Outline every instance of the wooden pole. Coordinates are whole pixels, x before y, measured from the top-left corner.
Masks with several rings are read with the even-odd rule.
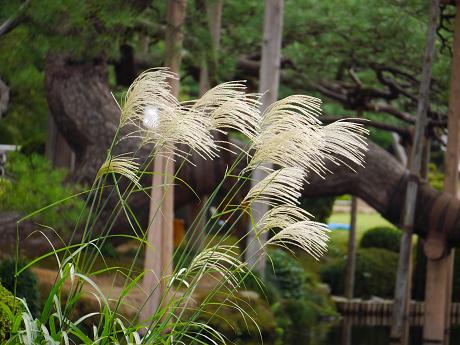
[[[146,320],[153,315],[160,305],[162,299],[166,298],[166,282],[160,278],[171,275],[172,271],[173,238],[174,204],[174,189],[172,185],[174,170],[174,164],[171,158],[174,152],[164,152],[156,155],[154,162],[155,175],[153,173],[148,234],[148,240],[151,246],[146,248],[145,262],[144,266],[145,272],[143,283],[145,291],[152,294],[141,313],[141,320]],[[173,72],[178,74],[180,70],[182,43],[183,36],[182,27],[185,20],[186,0],[168,0],[167,9],[167,26],[165,43],[166,51],[165,65]],[[179,97],[179,79],[170,79],[172,95]]]
[[[348,250],[346,271],[345,288],[345,297],[352,300],[354,291],[355,268],[356,254],[356,232],[357,210],[358,198],[355,196],[351,196],[351,211],[350,228],[348,242]]]
[[[45,150],[47,158],[52,162],[53,167],[65,168],[70,171],[74,171],[75,161],[75,154],[72,150],[62,134],[59,131],[53,117],[50,115],[48,115],[47,140]]]
[[[447,344],[449,338],[452,285],[452,277],[454,257],[453,251],[450,251],[444,256],[436,260],[428,258],[425,297],[425,313],[423,337],[425,344]],[[448,117],[448,140],[445,155],[445,162],[444,191],[452,195],[457,195],[460,134],[460,23],[460,2],[457,0],[457,5],[454,32],[454,41],[449,102]],[[429,230],[427,244],[431,240],[436,239],[437,235],[434,228]]]
[[[419,93],[417,112],[417,120],[411,155],[410,170],[411,177],[408,182],[404,207],[404,211],[402,223],[403,233],[401,240],[399,261],[398,264],[391,332],[391,339],[392,343],[406,344],[408,337],[408,310],[410,299],[412,259],[412,239],[414,218],[418,186],[417,177],[420,171],[423,152],[423,139],[427,122],[427,113],[428,107],[432,65],[434,54],[437,22],[439,15],[439,0],[432,0],[431,5],[426,47]]]
[[[209,0],[205,2],[211,42],[211,51],[206,51],[202,53],[202,59],[199,77],[199,92],[201,98],[211,87],[217,84],[218,80],[217,74],[218,58],[218,53],[220,45],[221,29],[223,4],[223,0]],[[206,204],[208,200],[208,196],[204,195],[200,201],[187,206],[187,210],[188,226],[195,223],[193,227],[189,229],[187,234],[188,240],[187,245],[197,252],[201,251],[204,247],[205,235],[205,229],[207,221],[207,209],[203,213],[203,208]]]
[[[265,93],[261,110],[264,111],[269,105],[277,100],[278,95],[280,68],[282,35],[284,6],[284,0],[266,0],[264,14],[264,28],[260,74],[260,78],[259,91]],[[262,276],[264,275],[266,262],[265,253],[261,250],[264,244],[267,240],[267,232],[256,236],[256,230],[250,227],[247,240],[246,261],[251,269],[252,268]],[[268,206],[264,204],[259,203],[252,207],[252,212],[254,223],[257,223],[268,210]],[[251,184],[253,186],[267,175],[260,169],[256,169],[253,173],[253,180]]]

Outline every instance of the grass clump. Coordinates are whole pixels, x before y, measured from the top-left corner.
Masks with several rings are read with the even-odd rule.
[[[51,212],[46,221],[55,224],[74,219],[73,241],[33,260],[15,272],[18,277],[29,267],[54,255],[59,270],[37,318],[28,310],[20,315],[22,322],[15,322],[10,344],[51,343],[68,343],[70,338],[76,343],[106,345],[120,342],[140,344],[205,343],[224,344],[229,330],[214,321],[221,313],[240,316],[229,323],[238,338],[246,338],[244,328],[249,334],[269,337],[276,325],[268,304],[252,303],[256,297],[241,290],[246,277],[251,275],[250,259],[261,260],[269,248],[277,246],[283,248],[295,247],[318,259],[327,249],[328,229],[324,224],[314,221],[309,213],[299,206],[302,188],[312,173],[323,176],[328,172],[326,162],[363,165],[367,131],[359,124],[341,120],[323,127],[318,117],[321,113],[321,101],[313,97],[296,95],[277,101],[261,112],[261,94],[247,94],[245,83],[240,81],[224,83],[210,90],[198,100],[181,102],[171,93],[170,79],[177,77],[166,69],[160,68],[147,71],[140,75],[129,88],[120,111],[120,120],[114,139],[87,195],[86,210],[74,216],[63,217],[62,202],[54,202],[61,219]],[[133,194],[152,195],[150,220],[155,226],[159,217],[163,217],[161,206],[170,187],[182,183],[191,189],[187,182],[177,177],[184,165],[189,164],[192,153],[207,159],[215,159],[225,148],[227,144],[235,154],[235,162],[226,168],[225,174],[202,207],[207,211],[226,185],[234,186],[227,191],[212,218],[199,230],[212,235],[202,249],[195,253],[186,247],[178,251],[175,262],[165,262],[168,256],[151,247],[158,240],[170,241],[158,226],[144,227],[130,204]],[[274,265],[282,279],[271,279],[279,292],[284,309],[289,310],[307,303],[312,310],[321,308],[322,298],[309,300],[309,295],[320,292],[316,285],[286,253],[274,252]],[[242,216],[249,216],[251,234],[267,235],[268,239],[253,253],[240,252],[239,241],[246,241],[247,234],[232,244],[227,243],[238,221]],[[116,237],[121,240],[132,240],[138,244],[130,267],[110,266],[103,255],[112,256],[114,251],[108,244]],[[215,139],[215,132],[239,131],[248,138],[248,147],[239,148]],[[168,168],[153,172],[154,181],[161,179],[158,184],[146,187],[142,185],[152,173],[150,169],[153,161],[168,165],[174,160],[178,168],[174,176],[168,176]],[[243,198],[238,192],[257,168],[279,165],[277,169],[264,168],[260,172],[264,175]],[[121,285],[104,289],[98,284],[100,276],[109,274],[125,277]],[[97,307],[76,318],[74,312],[87,296],[97,301]],[[14,181],[15,188],[33,187],[22,172],[32,169],[27,161],[20,161],[22,181]],[[112,230],[119,219],[130,225],[129,233],[117,234]],[[127,141],[137,144],[138,150],[115,155]],[[225,220],[228,226],[216,236],[208,228]],[[255,217],[253,205],[259,203],[267,204],[269,210]],[[137,270],[136,264],[142,252],[146,252],[144,270]],[[55,201],[44,198],[37,205],[41,210],[32,214],[46,217],[42,203]],[[48,171],[49,167],[37,158],[31,158],[42,165],[39,171]],[[106,265],[96,270],[95,264],[102,261]],[[59,171],[52,179],[62,182]],[[133,312],[128,316],[122,311],[128,308]],[[247,166],[240,171],[238,165],[245,162]],[[203,286],[207,287],[205,295],[199,293]],[[290,320],[296,328],[300,320]],[[301,318],[311,322],[309,315]],[[246,255],[246,263],[239,258]],[[268,326],[259,327],[258,322]]]

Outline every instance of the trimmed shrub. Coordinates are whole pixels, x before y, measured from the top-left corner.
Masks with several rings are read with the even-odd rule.
[[[282,250],[277,249],[271,251],[269,255],[272,261],[272,266],[268,262],[266,275],[267,281],[276,286],[282,298],[289,299],[299,299],[304,297],[304,293],[303,287],[306,280],[306,274],[304,270],[294,257]]]
[[[367,231],[363,236],[360,243],[360,248],[379,248],[388,250],[394,252],[399,253],[401,235],[402,237],[401,231],[391,227],[376,227]]]
[[[336,198],[334,197],[323,197],[319,198],[305,198],[301,199],[301,207],[309,212],[314,216],[316,221],[320,222],[325,223],[327,222],[332,213],[334,202]]]
[[[267,280],[263,281],[259,276],[257,272],[253,272],[245,276],[242,281],[242,288],[248,290],[257,292],[261,298],[262,298],[270,305],[274,304],[280,300],[280,294],[277,287],[272,281]]]
[[[393,298],[396,271],[398,260],[398,254],[388,250],[379,248],[362,248],[357,250],[356,263],[355,286],[354,295],[357,297],[368,298],[372,296],[378,296],[384,298]],[[329,285],[333,294],[341,296],[344,292],[344,285],[346,265],[346,259],[341,259],[335,261],[330,264],[325,266],[321,271],[321,277],[323,281]]]
[[[0,305],[1,303],[0,310],[0,343],[4,344],[9,337],[11,326],[11,321],[10,317],[5,309],[9,309],[14,315],[20,307],[19,301],[15,302],[13,294],[0,284]]]
[[[20,274],[17,279],[16,292],[16,296],[20,298],[24,298],[26,301],[29,309],[33,316],[38,316],[40,309],[40,298],[37,277],[31,270],[26,270]],[[0,280],[3,286],[10,291],[14,291],[15,260],[7,260],[0,263]],[[18,270],[25,266],[25,263],[19,261],[18,266]]]

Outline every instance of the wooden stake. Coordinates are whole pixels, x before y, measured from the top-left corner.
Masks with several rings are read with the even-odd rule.
[[[153,176],[149,219],[148,240],[151,246],[146,248],[145,262],[144,267],[145,272],[143,283],[145,291],[152,294],[141,312],[141,320],[148,320],[160,306],[161,300],[167,299],[165,281],[160,278],[171,275],[172,271],[173,239],[174,204],[174,190],[172,183],[174,172],[174,165],[172,159],[173,152],[164,152],[156,155],[154,163],[154,172]],[[186,0],[169,0],[167,6],[167,26],[165,43],[166,49],[166,65],[172,72],[179,73],[181,61],[182,39],[182,28],[185,18]],[[178,98],[179,92],[179,79],[170,79],[171,93]]]
[[[211,41],[211,51],[206,51],[202,53],[202,59],[199,78],[199,90],[200,98],[209,90],[211,86],[215,86],[218,82],[217,71],[220,42],[223,4],[223,0],[209,0],[205,2]],[[187,206],[188,226],[195,222],[192,228],[189,227],[187,235],[188,239],[187,245],[197,252],[201,251],[204,247],[205,233],[205,229],[207,222],[207,209],[203,213],[203,209],[208,201],[208,195],[202,197],[200,201]]]
[[[427,115],[433,58],[437,23],[439,15],[439,0],[432,0],[431,5],[427,37],[427,42],[423,64],[423,68],[419,92],[416,127],[411,155],[410,170],[411,177],[408,182],[404,207],[403,221],[403,233],[401,241],[396,283],[391,332],[391,337],[392,343],[397,343],[406,344],[408,337],[408,308],[410,300],[412,253],[412,239],[416,200],[418,188],[417,176],[420,172],[423,149],[422,148],[422,140],[424,136],[427,122]]]
[[[352,300],[354,291],[355,270],[356,252],[356,232],[357,210],[358,198],[355,196],[351,196],[351,212],[350,227],[348,243],[348,250],[346,271],[345,288],[345,297]]]
[[[259,92],[266,92],[263,98],[263,104],[261,110],[264,111],[269,105],[277,100],[278,95],[280,67],[284,4],[284,0],[266,0],[264,14],[264,28],[260,74]],[[266,262],[265,254],[262,250],[264,244],[267,240],[267,232],[256,236],[256,230],[250,226],[247,240],[246,259],[249,267],[252,268],[262,276],[264,275]],[[268,211],[268,206],[262,203],[258,203],[252,207],[252,212],[254,224],[258,222],[263,215]],[[260,169],[256,169],[253,173],[251,187],[256,184],[266,176],[265,172]]]
[[[425,344],[448,344],[450,325],[450,315],[452,292],[452,279],[454,258],[454,254],[452,251],[445,256],[437,260],[428,259],[425,298],[425,313],[423,339]],[[451,78],[448,115],[448,139],[444,162],[445,166],[444,191],[453,195],[457,194],[459,156],[460,132],[460,21],[460,4],[457,0],[457,5],[455,21],[453,55],[451,70]],[[427,242],[436,235],[433,228],[429,230]]]

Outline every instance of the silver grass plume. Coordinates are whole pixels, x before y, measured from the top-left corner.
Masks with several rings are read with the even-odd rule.
[[[170,286],[174,281],[178,281],[189,287],[190,283],[188,280],[196,274],[199,275],[194,278],[197,283],[205,273],[215,272],[222,276],[226,282],[230,283],[231,287],[236,287],[239,281],[237,275],[235,274],[245,272],[246,264],[241,262],[238,258],[238,246],[220,245],[204,249],[194,258],[188,268],[183,268],[174,274],[169,284]]]
[[[281,168],[270,173],[253,187],[251,189],[243,200],[241,204],[250,204],[254,202],[258,202],[267,204],[271,206],[276,206],[284,204],[294,205],[298,204],[298,200],[301,195],[301,191],[306,177],[305,172],[302,168],[294,167],[289,167],[287,168]]]
[[[327,157],[330,160],[338,165],[343,164],[349,166],[353,171],[353,167],[348,163],[353,163],[360,166],[363,166],[367,149],[367,144],[364,137],[369,134],[369,131],[360,124],[355,123],[344,120],[339,120],[323,127],[322,128],[324,144],[323,144],[321,149]]]
[[[171,93],[171,89],[168,80],[178,78],[175,74],[165,69],[153,69],[142,73],[133,83],[128,90],[122,109],[120,122],[121,126],[130,125],[130,133],[125,137],[141,139],[143,144],[153,143],[158,149],[174,152],[175,155],[186,156],[184,152],[176,149],[177,144],[184,144],[205,158],[211,158],[216,156],[217,147],[208,128],[210,127],[211,120],[178,101]]]
[[[284,228],[297,222],[302,221],[309,220],[313,218],[311,214],[305,210],[295,205],[284,204],[284,205],[277,206],[271,209],[263,215],[256,225],[258,233],[268,231],[274,229]]]
[[[211,122],[209,129],[223,131],[229,129],[239,131],[250,139],[254,139],[258,132],[261,120],[260,108],[261,104],[260,99],[262,95],[258,93],[246,94],[246,86],[245,81],[233,81],[220,84],[209,90],[199,99],[192,103],[192,108],[197,111],[201,112],[204,116],[208,116]]]
[[[284,167],[295,166],[304,168],[307,172],[311,171],[320,176],[324,176],[328,170],[326,166],[327,159],[337,163],[354,163],[362,166],[367,145],[363,136],[368,133],[362,125],[345,121],[338,121],[327,126],[322,126],[318,118],[321,113],[320,100],[316,98],[305,96],[291,96],[274,103],[264,112],[260,133],[254,140],[252,147],[254,154],[247,168],[254,168],[263,163],[271,163]]]
[[[133,182],[137,187],[141,188],[139,181],[138,171],[139,169],[139,163],[135,162],[134,158],[119,156],[114,157],[109,157],[102,165],[96,175],[96,179],[98,179],[105,175],[114,174],[118,174],[124,176]]]
[[[124,126],[129,123],[137,125],[144,122],[145,110],[152,107],[161,110],[164,108],[169,109],[175,109],[179,104],[178,100],[171,94],[171,87],[168,81],[170,79],[178,79],[177,75],[171,72],[166,68],[159,68],[145,71],[136,78],[127,91],[122,108],[120,120],[120,125]]]
[[[271,237],[265,245],[277,245],[288,249],[290,245],[295,246],[305,251],[317,259],[324,254],[327,250],[328,234],[329,230],[327,225],[321,223],[307,220],[294,223],[282,229]]]
[[[177,145],[183,144],[199,154],[202,158],[212,158],[216,156],[218,149],[209,130],[210,122],[209,118],[204,117],[200,114],[185,106],[181,105],[169,111],[166,109],[158,110],[158,119],[153,126],[146,126],[146,130],[143,138],[145,143],[152,143],[157,146],[167,150],[172,151],[179,156],[186,157],[188,153],[180,151]]]

